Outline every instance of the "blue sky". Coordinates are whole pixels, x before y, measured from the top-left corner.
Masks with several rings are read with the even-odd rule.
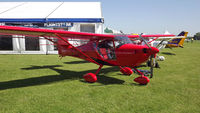
[[[102,7],[102,11],[105,22],[105,26],[107,26],[117,30],[121,30],[125,32],[126,33],[144,33],[155,34],[164,33],[165,30],[168,30],[170,33],[177,34],[183,30],[188,31],[190,36],[193,36],[195,33],[200,32],[200,0],[29,0],[32,1],[59,1],[74,2],[97,2],[95,1],[101,2]],[[14,2],[15,1],[30,1],[28,0],[10,0],[10,1]],[[9,0],[3,0],[8,2]]]

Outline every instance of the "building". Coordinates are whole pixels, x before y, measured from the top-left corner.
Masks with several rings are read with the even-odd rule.
[[[50,29],[56,29],[72,31],[82,32],[103,33],[103,21],[104,19],[102,15],[101,6],[101,2],[0,2],[0,25],[23,26],[28,27],[32,27]],[[25,38],[24,36],[16,36],[0,35],[0,54],[46,54],[57,53],[56,48],[52,43],[46,40],[41,37],[38,38],[32,37]]]

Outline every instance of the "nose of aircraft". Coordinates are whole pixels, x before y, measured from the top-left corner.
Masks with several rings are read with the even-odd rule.
[[[158,53],[159,51],[160,50],[155,47],[151,47],[151,53],[154,54]]]

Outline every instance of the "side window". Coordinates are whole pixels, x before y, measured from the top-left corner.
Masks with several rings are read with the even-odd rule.
[[[115,51],[113,43],[113,40],[100,40],[98,44],[98,45],[97,49],[102,58],[106,59],[107,60],[111,60],[116,59]]]
[[[123,45],[126,44],[132,43],[130,39],[128,37],[124,36],[116,36],[114,39],[115,47],[118,48]]]

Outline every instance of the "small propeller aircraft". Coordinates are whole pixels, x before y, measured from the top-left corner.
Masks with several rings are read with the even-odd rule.
[[[104,65],[116,66],[120,66],[120,72],[126,75],[132,75],[133,71],[140,75],[140,76],[134,79],[134,81],[140,84],[146,84],[149,82],[149,78],[141,71],[135,68],[145,62],[150,58],[151,61],[156,55],[160,51],[156,48],[151,46],[145,41],[143,37],[171,37],[175,35],[172,35],[135,35],[108,35],[104,34],[86,33],[68,31],[54,30],[34,28],[19,27],[9,26],[0,26],[0,34],[19,35],[28,36],[43,37],[57,45],[58,52],[61,57],[68,56],[76,57],[99,65],[99,67],[95,73],[87,73],[82,77],[88,82],[93,83],[97,81],[97,76],[96,76]],[[139,45],[133,44],[130,38],[141,38],[145,43],[145,45]],[[153,66],[151,66],[150,73],[150,79],[153,75]],[[69,43],[73,41],[81,41],[76,45]],[[53,39],[57,39],[56,41]]]
[[[156,37],[158,38],[152,37],[148,37],[144,39],[148,42],[147,43],[154,47],[159,48],[157,49],[161,50],[165,48],[168,48],[173,49],[171,48],[179,47],[183,48],[184,41],[187,37],[188,32],[184,31],[182,31],[182,32],[177,35],[178,36],[170,37]],[[159,65],[157,61],[158,60],[162,61],[166,58],[163,56],[158,56],[158,54],[156,59],[153,59],[153,63],[154,67],[159,68],[161,67]],[[145,44],[141,38],[137,39],[132,39],[133,43],[140,45],[145,45]],[[147,66],[151,66],[150,63],[150,59],[147,63]],[[137,34],[131,34],[134,35],[139,35]],[[168,32],[167,34],[169,34]]]
[[[183,46],[184,42],[187,37],[188,32],[182,31],[178,36],[169,41],[168,40],[168,44],[166,44],[166,48],[180,47],[183,48]]]
[[[158,48],[160,50],[164,48],[170,48],[179,47],[183,48],[184,41],[187,37],[188,32],[184,31],[181,32],[181,33],[174,37],[160,37],[159,40],[161,41],[152,41],[151,44],[152,46]]]
[[[157,38],[161,41],[152,41],[151,44],[152,46],[158,48],[160,50],[164,48],[168,48],[173,49],[171,48],[179,47],[183,48],[184,41],[187,37],[188,32],[184,31],[181,32],[181,33],[174,37],[163,37]],[[154,63],[153,63],[155,67],[159,68],[160,67],[158,63],[156,59],[158,59],[159,60],[163,61],[165,58],[164,56],[158,56],[157,54],[157,58],[155,59],[154,58]],[[150,67],[150,63],[148,62],[147,63]]]
[[[145,39],[148,43],[149,44],[154,47],[158,48],[160,50],[164,48],[170,48],[179,47],[183,48],[184,41],[187,37],[188,32],[184,31],[182,31],[182,32],[177,35],[178,36],[170,37],[146,37]],[[132,39],[133,43],[140,45],[144,45],[146,44],[142,42],[144,41],[140,39]],[[131,34],[134,35],[139,35],[137,34]]]

